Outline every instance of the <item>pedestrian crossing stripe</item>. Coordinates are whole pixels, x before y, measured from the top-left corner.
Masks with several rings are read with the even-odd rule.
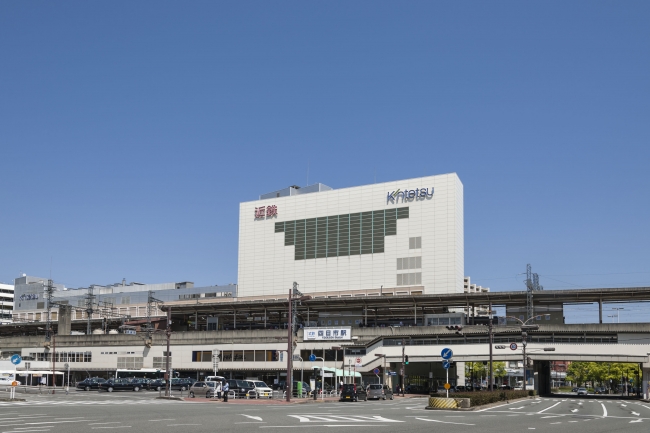
[[[173,402],[165,400],[117,400],[95,401],[81,401],[63,400],[59,401],[55,400],[51,400],[47,401],[37,401],[15,402],[4,402],[0,403],[0,407],[9,406],[23,406],[46,405],[122,405],[126,404],[130,405],[137,404],[168,404]]]

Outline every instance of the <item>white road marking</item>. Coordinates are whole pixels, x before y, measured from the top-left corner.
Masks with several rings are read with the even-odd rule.
[[[564,415],[548,415],[550,416],[546,416],[539,418],[541,419],[545,419],[552,418],[561,417]]]
[[[93,427],[90,429],[117,429],[126,428],[130,428],[133,426],[105,426],[103,427]]]
[[[561,424],[563,422],[557,422],[553,423],[550,423],[550,425],[551,425]]]
[[[512,408],[508,408],[511,410],[519,410],[524,408],[523,405],[522,407]]]
[[[572,410],[570,411],[574,413],[578,411],[578,409],[572,409]]]
[[[443,421],[432,419],[422,418],[416,417],[416,419],[424,421],[442,423],[448,424],[463,425],[468,425],[473,426],[476,424],[464,423],[459,423],[453,422]]]
[[[102,422],[100,423],[90,423],[87,425],[97,425],[114,424],[121,424],[121,422]]]
[[[169,425],[166,426],[192,426],[203,425],[201,424],[171,424]]]
[[[601,405],[603,409],[604,412],[603,415],[604,418],[607,417],[607,410],[604,404],[602,402]]]
[[[257,421],[263,421],[263,419],[262,418],[258,416],[253,416],[244,414],[240,414],[250,419],[253,419]]]
[[[638,416],[641,414],[636,412],[632,411],[634,412],[631,412],[632,415]]]
[[[638,423],[642,422],[642,419],[637,419],[639,420],[633,420],[629,422],[631,423]]]
[[[546,408],[536,413],[540,414],[560,404],[562,402],[558,402],[553,405]]]

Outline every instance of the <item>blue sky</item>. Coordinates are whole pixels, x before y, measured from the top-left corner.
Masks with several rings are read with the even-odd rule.
[[[0,3],[0,146],[2,166],[0,173],[0,281],[9,282],[22,273],[51,277],[71,287],[127,281],[158,282],[190,280],[199,285],[236,282],[238,203],[289,185],[322,182],[335,188],[457,171],[465,187],[465,270],[474,282],[498,290],[522,290],[526,263],[530,263],[546,289],[650,285],[649,175],[650,94],[650,3],[644,1],[452,2],[263,2],[173,2],[155,1],[73,2],[4,1]]]

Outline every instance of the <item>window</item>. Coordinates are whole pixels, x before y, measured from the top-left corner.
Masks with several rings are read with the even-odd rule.
[[[410,237],[409,240],[409,249],[420,249],[421,247],[421,237]]]
[[[371,211],[275,223],[275,233],[285,233],[284,246],[295,246],[295,260],[301,260],[378,253],[383,253],[385,236],[396,235],[396,220],[409,218],[409,207],[398,208],[376,211]]]
[[[210,351],[193,351],[192,354],[192,362],[212,362],[212,352]]]
[[[422,256],[417,257],[397,258],[397,270],[420,269],[422,268]]]
[[[118,355],[117,362],[117,369],[139,369],[143,368],[143,357],[119,357]],[[154,365],[156,358],[154,356]],[[156,368],[158,367],[153,367]]]
[[[37,302],[37,309],[44,309],[45,307],[44,308],[45,303],[43,302]]]
[[[413,273],[397,274],[397,283],[396,281],[397,286],[416,285],[421,284],[421,272]]]
[[[130,298],[130,296],[122,296],[120,302],[122,304],[129,304],[131,303]]]
[[[161,369],[161,370],[166,368],[166,357],[153,357],[153,363],[152,367],[156,369]],[[170,365],[172,365],[172,361],[170,357]],[[119,365],[118,368],[120,368]]]

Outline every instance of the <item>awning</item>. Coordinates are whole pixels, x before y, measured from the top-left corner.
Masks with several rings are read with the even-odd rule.
[[[361,374],[362,373],[346,370],[337,369],[329,367],[325,367],[323,371],[330,373],[335,373],[335,376],[340,377],[362,377]],[[323,367],[316,366],[312,366],[312,369],[323,369]]]

